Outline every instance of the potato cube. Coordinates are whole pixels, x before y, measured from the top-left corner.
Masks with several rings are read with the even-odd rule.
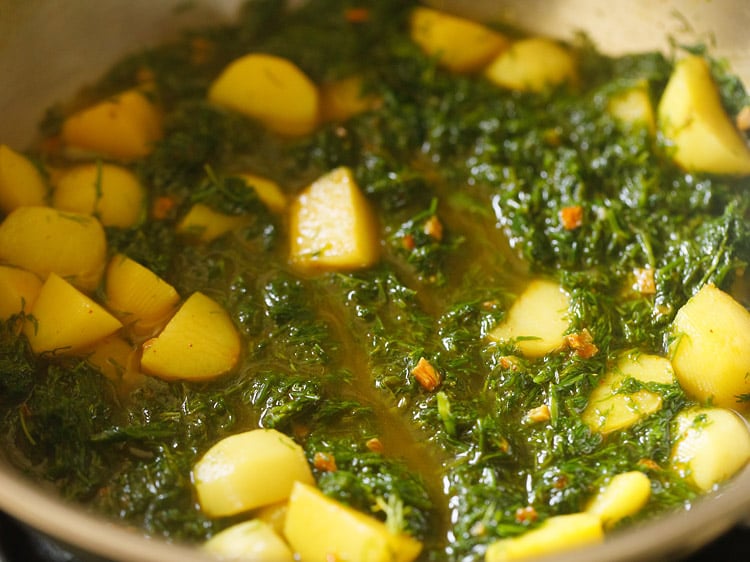
[[[84,349],[81,353],[86,356],[86,361],[97,369],[110,380],[117,383],[131,380],[138,376],[137,348],[118,335],[114,334],[99,341],[89,348]]]
[[[4,320],[17,313],[30,311],[41,289],[42,282],[36,274],[22,269],[6,266],[0,266],[0,320]]]
[[[208,206],[201,203],[195,203],[177,226],[177,232],[196,239],[202,242],[209,242],[233,230],[240,228],[248,223],[248,217],[240,215],[229,215],[215,211]]]
[[[659,127],[664,135],[673,145],[673,157],[676,163],[688,170],[719,174],[738,175],[750,175],[750,148],[722,106],[718,89],[712,78],[709,66],[705,59],[696,55],[690,55],[677,63],[662,95],[657,111]]]
[[[257,519],[253,519],[232,526],[218,533],[203,544],[203,549],[218,556],[223,560],[241,560],[247,562],[294,562],[294,557],[290,548],[271,526]]]
[[[624,518],[634,515],[645,506],[651,496],[651,483],[649,477],[639,471],[632,471],[615,475],[594,497],[588,505],[585,512],[598,516],[605,528],[611,527]]]
[[[541,92],[549,88],[566,83],[574,84],[577,79],[577,64],[572,54],[565,48],[553,41],[545,38],[533,37],[515,42],[506,50],[500,53],[489,65],[485,70],[485,76],[492,82],[504,88],[521,91]]]
[[[93,290],[98,285],[106,261],[106,239],[104,229],[96,218],[78,213],[64,212],[47,207],[17,207],[0,225],[0,261],[34,272],[43,279],[53,272],[67,279],[78,287],[86,291]]]
[[[241,346],[240,337],[230,317],[220,305],[200,292],[196,292],[187,299],[158,336],[143,343],[141,366],[144,372],[169,380],[173,379],[204,380],[214,378],[231,370],[238,362]]]
[[[624,123],[633,124],[640,124],[646,127],[650,132],[654,132],[656,128],[656,120],[648,89],[648,83],[644,81],[617,93],[611,97],[608,103],[608,110],[610,114]]]
[[[36,300],[30,311],[31,318],[24,324],[24,333],[27,337],[34,352],[38,354],[49,352],[72,353],[80,350],[112,334],[121,328],[122,324],[102,307],[55,273],[51,273],[42,287]]]
[[[173,312],[179,300],[179,295],[173,287],[147,268],[124,255],[118,254],[111,259],[106,272],[105,283],[106,306],[137,335],[146,335],[162,324]]]
[[[592,392],[585,410],[582,414],[582,419],[592,430],[605,434],[628,427],[660,409],[662,402],[661,396],[657,393],[642,389],[632,393],[623,393],[620,388],[627,378],[632,378],[645,383],[651,382],[668,385],[674,383],[674,374],[671,363],[668,359],[653,355],[632,353],[621,358],[615,369],[606,373],[598,385]]]
[[[290,221],[291,261],[299,266],[329,270],[344,270],[368,267],[378,260],[379,244],[375,218],[350,169],[341,166],[317,180],[300,194],[292,204]]]
[[[133,88],[71,115],[64,122],[62,128],[62,141],[70,149],[126,161],[130,161],[149,154],[155,144],[163,135],[162,118],[161,113],[142,91]]]
[[[672,364],[679,383],[688,395],[702,402],[711,400],[714,405],[730,408],[746,408],[746,403],[740,401],[740,396],[750,392],[750,312],[728,294],[711,284],[706,284],[676,313],[672,328],[673,341],[670,347]]]
[[[57,182],[52,199],[53,206],[64,211],[70,211],[96,216],[104,226],[132,227],[142,218],[144,211],[145,190],[134,174],[124,167],[111,164],[85,164],[73,168],[63,173]]]
[[[330,560],[378,562],[409,562],[418,557],[422,547],[421,543],[407,534],[393,534],[383,522],[355,510],[328,497],[312,486],[297,481],[293,488],[285,521],[284,534],[297,555],[306,562],[326,562]]]
[[[302,448],[286,435],[274,429],[255,429],[224,438],[209,449],[193,468],[193,477],[201,509],[210,517],[221,517],[237,514],[259,507],[276,503],[290,498],[294,482],[313,483],[313,477]]]
[[[6,214],[21,206],[43,205],[47,195],[47,188],[40,172],[26,157],[14,151],[6,145],[0,145],[0,211]]]
[[[322,85],[321,90],[321,116],[324,121],[334,121],[343,122],[361,113],[377,108],[381,104],[381,99],[375,95],[363,93],[363,81],[361,77],[355,75]]]
[[[565,333],[569,325],[568,316],[569,298],[566,292],[556,283],[539,279],[531,282],[513,304],[503,322],[489,333],[489,338],[495,341],[504,343],[515,341],[522,354],[528,357],[540,357],[563,346]]]
[[[509,45],[509,40],[503,35],[479,23],[429,8],[416,7],[411,14],[410,27],[411,38],[427,55],[436,57],[440,65],[452,71],[460,73],[470,73],[480,70]]]
[[[238,176],[245,181],[247,185],[254,189],[258,197],[272,212],[281,213],[286,209],[287,203],[286,197],[281,188],[277,183],[264,177],[249,173],[245,173]]]
[[[253,53],[237,59],[228,65],[211,85],[208,96],[211,102],[239,112],[259,121],[270,130],[282,135],[297,136],[310,133],[317,127],[319,107],[319,93],[316,85],[291,61],[272,55]]]
[[[671,466],[685,478],[703,491],[711,490],[715,485],[728,479],[745,466],[750,458],[750,435],[745,421],[732,411],[720,408],[693,408],[679,413],[673,423],[673,433],[675,437],[671,455]]]
[[[499,562],[544,556],[602,541],[604,536],[599,516],[586,512],[555,516],[548,519],[537,528],[517,537],[496,541],[488,547],[485,557],[485,562]]]

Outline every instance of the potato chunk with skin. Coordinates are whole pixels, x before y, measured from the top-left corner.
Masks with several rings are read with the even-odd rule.
[[[72,211],[96,216],[104,226],[133,227],[143,215],[144,209],[145,190],[134,174],[124,167],[111,164],[87,164],[75,167],[65,172],[58,180],[53,193],[52,202],[54,207],[64,211]]]
[[[168,379],[204,380],[214,378],[231,370],[236,364],[240,355],[241,341],[239,335],[230,317],[220,305],[200,292],[196,292],[187,299],[158,336],[143,343],[141,366],[145,373]]]
[[[543,91],[548,88],[566,83],[575,83],[577,79],[577,66],[573,55],[565,48],[551,40],[538,37],[533,37],[515,42],[492,61],[485,70],[485,76],[492,82],[499,86],[513,90],[537,92]]]
[[[554,516],[548,519],[537,528],[517,537],[497,541],[489,545],[485,557],[485,562],[499,562],[511,560],[519,560],[547,555],[590,544],[601,542],[604,537],[601,523],[599,517],[593,514],[584,512],[567,515]]]
[[[291,550],[284,540],[277,534],[271,526],[257,519],[253,519],[232,526],[211,537],[203,546],[204,550],[219,556],[221,560],[232,560],[250,562],[293,562],[294,558]]]
[[[61,134],[64,144],[70,149],[95,154],[125,161],[131,161],[150,153],[155,142],[163,136],[162,118],[160,110],[148,99],[145,93],[137,89],[132,89],[119,94],[73,114],[64,121]]]
[[[24,333],[27,337],[33,351],[38,354],[46,352],[57,352],[70,353],[78,351],[112,334],[121,328],[122,324],[101,306],[56,274],[51,273],[43,285],[35,302],[30,311],[31,318],[24,324]]]
[[[713,405],[731,408],[747,409],[747,404],[740,401],[739,396],[750,392],[750,313],[732,297],[711,284],[706,284],[676,314],[672,328],[673,341],[670,347],[671,359],[678,381],[687,394],[702,402],[711,401]]]
[[[690,55],[677,63],[663,93],[657,109],[659,127],[665,137],[671,141],[674,149],[673,158],[677,164],[688,170],[719,174],[738,175],[750,175],[750,148],[722,106],[718,89],[712,78],[709,66],[705,59],[696,55]]]
[[[592,430],[605,434],[628,427],[660,409],[662,401],[660,394],[643,389],[630,393],[622,392],[620,388],[629,377],[645,383],[651,382],[668,385],[674,383],[674,373],[670,360],[654,355],[633,353],[621,358],[615,369],[606,373],[598,385],[592,392],[586,408],[582,414],[582,419]]]
[[[29,312],[35,301],[43,283],[36,274],[22,269],[6,266],[0,266],[0,320],[4,320],[15,314],[22,312]]]
[[[240,215],[229,215],[216,211],[204,204],[200,203],[195,203],[177,226],[177,232],[186,236],[194,238],[202,242],[209,242],[216,239],[233,230],[240,228],[245,225],[248,221],[247,217]]]
[[[615,475],[592,499],[587,506],[586,511],[600,518],[605,529],[611,527],[624,518],[634,515],[645,506],[651,496],[651,483],[649,477],[639,471],[632,471]]]
[[[106,306],[136,334],[146,335],[166,320],[175,308],[179,300],[179,295],[175,289],[149,269],[122,254],[118,254],[111,259],[106,271],[105,286]]]
[[[291,262],[303,267],[330,270],[344,270],[368,267],[378,260],[379,244],[375,219],[367,201],[358,187],[350,169],[341,167],[323,176],[298,195],[290,210],[290,220]]]
[[[201,509],[210,517],[222,517],[241,513],[255,508],[280,502],[290,497],[295,482],[312,483],[313,477],[302,448],[286,435],[274,429],[256,429],[226,437],[212,446],[194,466],[192,473]]]
[[[0,211],[6,214],[21,206],[43,205],[47,196],[47,188],[41,173],[25,156],[14,151],[6,145],[0,145]]]
[[[106,261],[106,236],[101,224],[96,218],[78,213],[64,212],[47,207],[17,207],[0,225],[0,261],[34,272],[43,279],[53,272],[67,279],[79,288],[87,291],[92,290],[98,285]]]
[[[284,534],[297,555],[306,562],[326,562],[330,560],[373,562],[410,562],[418,556],[422,548],[421,543],[409,535],[392,533],[383,522],[355,510],[325,495],[313,486],[298,482],[293,487],[285,522]]]
[[[675,437],[670,460],[672,467],[685,478],[703,491],[708,491],[717,484],[728,479],[745,466],[750,459],[750,433],[745,422],[734,412],[720,408],[693,408],[680,413],[673,422],[673,433]]]
[[[566,292],[556,283],[538,279],[531,282],[513,304],[503,322],[489,333],[489,339],[500,342],[515,341],[522,354],[528,357],[540,357],[563,346],[564,342],[564,334],[569,325],[568,316],[569,298]]]
[[[436,57],[440,65],[452,71],[460,73],[469,73],[481,70],[485,66],[499,53],[509,45],[509,40],[502,34],[474,21],[425,7],[417,7],[412,12],[410,22],[410,32],[412,40],[428,55]]]
[[[317,127],[319,107],[319,95],[317,87],[298,67],[289,60],[272,55],[253,53],[237,59],[228,65],[211,85],[208,95],[209,100],[214,103],[244,114],[259,121],[270,130],[282,135],[297,136],[311,133]]]

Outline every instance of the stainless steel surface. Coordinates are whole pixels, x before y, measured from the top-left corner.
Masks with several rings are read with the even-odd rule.
[[[0,141],[21,149],[32,139],[34,127],[50,103],[68,98],[78,87],[96,78],[105,68],[125,52],[168,36],[182,26],[230,17],[238,5],[238,0],[195,1],[186,3],[181,0],[76,0],[68,3],[51,0],[0,0]],[[669,49],[668,35],[686,43],[701,40],[713,46],[713,52],[731,59],[733,68],[750,82],[750,3],[745,0],[532,0],[480,1],[436,0],[432,4],[475,17],[505,19],[533,31],[570,39],[577,30],[585,30],[605,52],[618,53],[658,48]],[[53,494],[27,481],[7,466],[0,464],[0,508],[36,528],[89,553],[116,560],[197,562],[205,559],[197,549],[183,548],[143,537],[137,531],[125,528],[62,503]],[[731,527],[750,513],[750,471],[746,471],[721,492],[697,502],[694,508],[609,537],[603,545],[554,557],[559,562],[584,562],[671,559],[687,554]]]

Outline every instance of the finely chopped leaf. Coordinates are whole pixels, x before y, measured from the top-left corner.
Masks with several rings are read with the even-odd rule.
[[[616,398],[647,391],[660,408],[607,435],[592,430],[584,415],[591,393],[625,353],[667,355],[675,314],[707,282],[746,300],[750,239],[747,178],[683,172],[647,126],[623,122],[609,111],[611,99],[638,84],[651,102],[658,100],[672,72],[674,62],[655,52],[607,58],[583,37],[566,47],[577,64],[574,89],[561,84],[533,92],[508,92],[478,74],[453,74],[409,37],[409,15],[416,2],[312,0],[298,11],[286,11],[281,1],[248,2],[235,24],[197,30],[124,59],[69,106],[75,110],[148,81],[148,93],[163,113],[164,137],[130,167],[147,191],[145,221],[105,228],[108,255],[123,254],[160,276],[184,298],[201,291],[225,310],[242,338],[237,366],[226,375],[209,381],[164,381],[122,368],[112,380],[102,376],[85,356],[33,355],[19,329],[29,308],[4,321],[0,334],[0,439],[9,459],[36,478],[54,483],[63,495],[154,536],[199,543],[247,517],[210,518],[197,506],[190,472],[205,452],[224,437],[261,427],[281,431],[302,445],[319,489],[331,498],[423,542],[421,560],[478,561],[495,541],[521,535],[553,517],[579,512],[617,474],[641,470],[652,482],[646,506],[617,526],[689,505],[700,492],[671,467],[674,418],[694,402],[679,385],[621,379]],[[251,174],[272,180],[290,203],[319,177],[346,166],[378,222],[378,260],[361,270],[302,271],[289,263],[289,216],[271,213],[240,177]],[[296,138],[281,138],[253,119],[206,101],[210,85],[231,61],[252,52],[288,59],[318,85],[354,76],[370,103],[345,118],[319,123],[311,134]],[[520,353],[530,334],[494,342],[487,336],[504,324],[517,297],[538,277],[557,283],[570,298],[563,344],[537,358]],[[236,221],[210,241],[178,233],[178,226],[196,204]],[[72,163],[54,140],[66,115],[60,105],[43,122],[45,141],[28,153],[49,170]],[[709,62],[722,104],[732,118],[749,98],[721,64]],[[428,365],[434,384],[419,382],[420,366]],[[102,303],[102,286],[88,295]],[[143,344],[135,330],[128,345]]]

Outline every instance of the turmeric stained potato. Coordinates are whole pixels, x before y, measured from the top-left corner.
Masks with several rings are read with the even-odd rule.
[[[143,343],[143,353],[141,363],[144,372],[166,379],[204,380],[214,378],[231,370],[238,361],[241,344],[240,337],[230,318],[224,309],[212,299],[199,292],[195,292],[187,299],[158,336]]]
[[[30,311],[30,316],[24,325],[24,331],[34,352],[38,354],[48,352],[72,353],[80,350],[112,334],[121,328],[122,324],[101,306],[56,274],[51,273],[42,287],[36,300]]]
[[[201,508],[208,516],[217,517],[233,515],[288,499],[295,482],[310,484],[314,481],[302,448],[286,435],[274,429],[256,429],[227,437],[212,446],[194,466],[192,474]]]
[[[323,84],[320,90],[321,118],[325,121],[345,121],[354,116],[367,111],[377,108],[381,102],[380,98],[373,94],[363,91],[363,79],[359,76],[355,75]]]
[[[47,188],[41,173],[28,158],[11,149],[3,143],[0,147],[0,211],[6,214],[21,206],[43,205],[47,196]]]
[[[14,314],[22,312],[29,312],[37,297],[43,283],[36,274],[19,268],[7,266],[0,266],[0,320],[4,320]]]
[[[429,8],[417,7],[412,12],[410,22],[410,32],[412,40],[427,54],[435,57],[441,65],[454,72],[467,73],[478,71],[488,64],[496,55],[508,47],[510,41],[502,34],[474,21]]]
[[[496,541],[488,547],[485,558],[485,562],[499,562],[539,557],[602,541],[604,537],[599,516],[586,512],[555,516],[548,519],[537,528],[517,537]]]
[[[485,76],[492,82],[502,87],[514,90],[540,92],[546,89],[566,83],[573,84],[577,81],[577,64],[575,59],[568,49],[549,39],[538,37],[519,40],[498,55],[485,69]]]
[[[69,280],[78,287],[87,291],[93,290],[98,284],[106,261],[106,238],[101,223],[94,217],[77,213],[61,211],[47,207],[17,207],[0,225],[0,261],[34,272],[43,279],[53,272]]]
[[[291,61],[277,56],[257,53],[252,53],[239,58],[228,65],[211,85],[208,96],[209,100],[217,104],[239,112],[258,120],[271,130],[282,135],[297,136],[307,134],[314,130],[318,123],[319,97],[317,86]]]
[[[687,394],[702,402],[711,401],[714,405],[745,410],[748,404],[742,399],[750,390],[750,313],[729,294],[709,284],[701,288],[676,314],[672,328],[671,360],[677,379]]]
[[[96,216],[104,226],[132,227],[142,218],[144,209],[145,191],[135,174],[121,166],[100,163],[81,165],[66,171],[58,180],[53,192],[52,203],[54,207],[64,211],[71,211]]]
[[[350,169],[341,167],[320,178],[299,194],[290,209],[290,256],[292,262],[302,267],[331,270],[364,268],[376,263],[379,253],[377,224],[367,201],[361,192]]]
[[[722,105],[717,87],[713,80],[708,63],[702,56],[690,55],[677,62],[658,106],[658,119],[660,130],[673,145],[673,158],[678,164],[691,171],[733,175],[750,175],[750,146],[737,129]]]
[[[191,238],[204,242],[209,242],[233,230],[240,228],[248,222],[247,217],[240,215],[229,215],[216,211],[204,204],[200,203],[196,203],[190,209],[177,226],[177,232]]]
[[[392,533],[383,522],[355,510],[326,496],[311,485],[301,482],[296,482],[291,493],[284,529],[284,534],[295,552],[305,562],[326,562],[332,559],[339,560],[365,560],[369,562],[409,562],[417,558],[422,548],[421,543],[408,535]]]
[[[124,255],[119,254],[112,257],[106,271],[105,284],[105,301],[108,308],[137,334],[147,334],[166,320],[174,310],[179,300],[179,295],[173,287],[147,268]]]
[[[255,174],[243,173],[238,176],[244,180],[246,184],[254,190],[261,201],[274,213],[281,213],[286,209],[287,203],[286,197],[283,192],[279,184],[269,179]]]
[[[619,92],[610,98],[608,105],[608,111],[615,117],[621,121],[626,123],[643,125],[651,132],[656,131],[656,119],[654,109],[650,97],[647,82],[642,81]]]
[[[562,347],[564,343],[564,334],[569,325],[568,315],[569,297],[559,285],[547,280],[533,280],[514,302],[503,322],[490,332],[489,339],[500,342],[514,341],[523,355],[530,357],[539,357]]]
[[[133,88],[74,113],[64,121],[61,134],[63,142],[67,148],[86,154],[92,154],[127,161],[131,161],[149,154],[153,148],[155,142],[163,136],[162,116],[160,111],[148,98],[148,93]]]
[[[605,529],[610,527],[626,517],[633,516],[645,506],[651,496],[651,483],[648,477],[641,471],[632,471],[615,475],[592,499],[586,507],[586,512],[596,515],[601,521]]]
[[[270,525],[254,518],[253,520],[236,524],[216,534],[203,545],[203,549],[217,556],[223,560],[241,560],[247,562],[294,562],[294,556],[289,547]]]
[[[113,382],[128,382],[138,377],[138,367],[137,348],[131,344],[117,333],[97,342],[91,346],[81,350],[81,354],[85,356],[87,362],[99,369],[102,374]]]
[[[732,411],[720,408],[690,408],[678,414],[673,423],[674,441],[670,460],[672,468],[678,471],[689,481],[703,491],[707,491],[732,476],[750,461],[750,435],[746,422]]]

